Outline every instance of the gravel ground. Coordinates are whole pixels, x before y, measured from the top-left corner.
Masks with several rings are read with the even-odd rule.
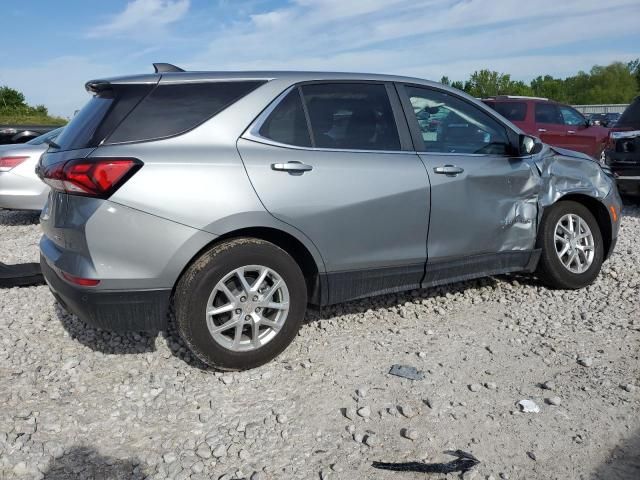
[[[475,454],[482,462],[466,479],[640,479],[640,275],[640,207],[626,207],[618,248],[593,287],[572,292],[546,290],[526,276],[503,276],[441,288],[391,295],[310,312],[306,323],[293,345],[278,360],[253,371],[229,374],[209,371],[193,360],[174,335],[118,335],[91,329],[56,305],[46,287],[0,290],[0,478],[4,478],[299,479],[392,479],[459,478],[455,475],[431,475],[373,470],[372,461],[448,461],[444,449],[461,449]],[[35,261],[39,234],[36,216],[0,211],[0,262]],[[391,364],[412,365],[425,372],[425,379],[414,382],[387,374]],[[539,413],[520,413],[519,400],[535,401]]]

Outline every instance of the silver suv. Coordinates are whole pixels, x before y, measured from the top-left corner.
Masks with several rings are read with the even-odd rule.
[[[42,270],[57,300],[89,324],[108,330],[159,330],[167,328],[169,307],[173,304],[176,328],[192,352],[208,364],[224,369],[246,369],[265,363],[283,351],[299,330],[307,305],[323,306],[355,299],[516,271],[534,272],[546,284],[556,288],[579,288],[591,284],[616,243],[621,203],[611,174],[585,155],[541,144],[481,103],[459,91],[421,79],[365,74],[290,72],[187,72],[163,63],[154,74],[90,81],[86,86],[92,97],[39,161],[38,174],[53,190],[40,218],[44,232],[41,242]]]

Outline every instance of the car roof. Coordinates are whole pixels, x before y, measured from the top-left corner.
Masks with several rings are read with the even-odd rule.
[[[122,84],[159,83],[180,83],[218,81],[245,80],[287,80],[293,83],[318,80],[375,81],[413,83],[448,89],[448,87],[439,83],[414,77],[402,76],[385,74],[342,72],[300,71],[190,71],[188,72],[164,72],[148,74],[121,76],[93,80],[87,83],[88,85],[98,83]]]

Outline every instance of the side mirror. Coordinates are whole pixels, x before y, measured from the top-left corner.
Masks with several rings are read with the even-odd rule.
[[[523,156],[528,155],[532,155],[538,153],[542,150],[542,143],[534,137],[528,135],[520,135],[519,144],[519,153]]]

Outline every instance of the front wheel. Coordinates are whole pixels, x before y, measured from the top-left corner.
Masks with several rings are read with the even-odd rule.
[[[567,289],[577,289],[590,285],[599,274],[604,257],[604,252],[602,236],[600,229],[593,215],[584,205],[571,201],[562,201],[550,207],[543,217],[538,237],[538,248],[542,249],[540,261],[536,272],[544,283],[554,288]]]
[[[206,252],[189,267],[178,283],[175,294],[175,310],[177,331],[197,357],[211,366],[227,370],[239,370],[253,368],[272,360],[289,345],[299,330],[306,310],[307,296],[306,284],[302,272],[293,258],[277,246],[263,240],[252,238],[240,238],[218,244]]]

